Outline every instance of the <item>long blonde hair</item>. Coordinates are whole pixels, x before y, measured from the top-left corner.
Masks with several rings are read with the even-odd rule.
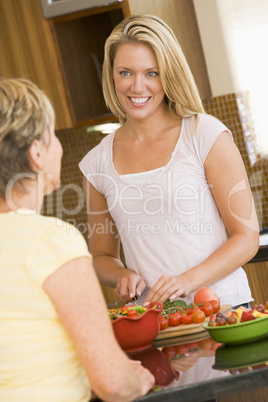
[[[10,180],[20,173],[31,172],[35,174],[32,169],[28,152],[31,145],[35,139],[39,140],[43,138],[44,131],[54,124],[55,117],[53,108],[47,96],[33,83],[26,79],[20,78],[12,79],[0,78],[0,163],[1,167],[0,178],[0,198],[5,198],[5,191]],[[23,184],[18,181],[17,185]]]
[[[105,100],[107,106],[122,124],[126,121],[126,114],[117,97],[114,85],[113,76],[113,63],[118,47],[123,44],[132,43],[147,45],[154,53],[158,63],[160,73],[160,77],[165,94],[165,99],[170,109],[175,116],[180,117],[187,117],[201,113],[205,113],[203,107],[192,73],[180,46],[172,30],[166,23],[156,16],[148,15],[135,15],[125,19],[116,26],[106,41],[104,52],[103,77],[103,91]]]

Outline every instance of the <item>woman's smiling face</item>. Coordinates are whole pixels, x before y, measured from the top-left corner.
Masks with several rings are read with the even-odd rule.
[[[128,119],[144,119],[153,115],[166,106],[164,99],[165,95],[160,79],[158,63],[152,50],[146,45],[130,43],[121,45],[118,48],[114,59],[113,72],[114,83],[117,96],[121,105],[125,111]]]

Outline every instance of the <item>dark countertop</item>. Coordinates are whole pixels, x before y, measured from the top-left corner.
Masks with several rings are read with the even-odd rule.
[[[132,358],[138,360],[154,374],[159,384],[163,379],[164,384],[136,401],[163,401],[167,402],[176,401],[199,402],[205,401],[213,402],[218,398],[259,389],[268,389],[268,335],[262,339],[243,344],[228,346],[213,342],[206,331],[189,337],[187,342],[187,336],[153,342],[152,348],[128,354]]]
[[[173,389],[167,389],[160,392],[147,394],[146,396],[137,400],[138,401],[149,401],[147,402],[155,401],[176,402],[181,401],[194,402],[217,401],[217,398],[233,395],[242,392],[247,392],[268,387],[268,367],[245,373],[241,373],[237,375],[224,378],[211,380],[198,383]],[[267,399],[268,401],[268,394]]]

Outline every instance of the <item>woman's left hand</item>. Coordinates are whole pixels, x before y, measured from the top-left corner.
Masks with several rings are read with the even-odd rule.
[[[167,276],[165,275],[159,278],[159,279],[151,289],[144,303],[148,303],[152,301],[155,302],[164,303],[167,299],[174,300],[180,297],[185,297],[189,295],[190,291],[190,286],[188,282],[183,278],[179,276],[171,277],[173,276]]]

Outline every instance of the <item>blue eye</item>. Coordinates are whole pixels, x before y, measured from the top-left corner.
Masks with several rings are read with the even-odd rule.
[[[128,76],[131,74],[127,71],[121,71],[119,74],[123,76]]]
[[[159,75],[157,72],[151,71],[150,73],[149,71],[147,75],[150,77],[155,77]]]

